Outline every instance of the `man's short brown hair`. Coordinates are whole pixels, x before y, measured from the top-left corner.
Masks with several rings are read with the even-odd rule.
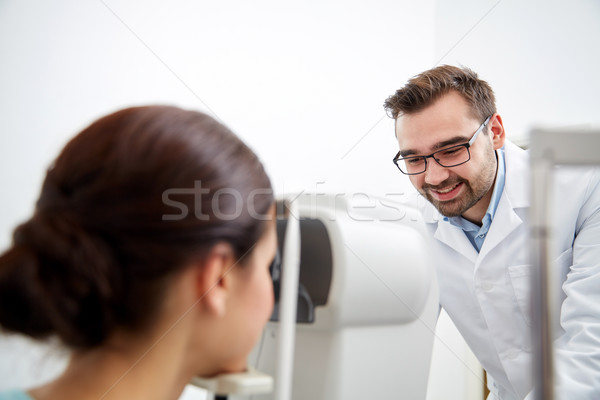
[[[405,86],[398,90],[384,102],[384,107],[389,115],[395,119],[403,115],[418,112],[431,105],[441,97],[451,91],[456,91],[470,104],[473,116],[482,121],[496,112],[495,97],[492,89],[486,81],[479,79],[476,73],[469,68],[446,65],[442,65],[426,71],[410,79]]]

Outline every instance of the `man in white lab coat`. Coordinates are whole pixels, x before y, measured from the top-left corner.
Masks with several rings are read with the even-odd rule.
[[[440,305],[446,310],[488,374],[489,399],[530,399],[533,382],[531,375],[532,347],[530,334],[529,279],[533,272],[528,257],[529,160],[527,152],[506,140],[502,119],[496,110],[494,95],[490,86],[469,69],[449,66],[440,66],[414,77],[386,101],[385,107],[396,121],[396,135],[400,150],[393,160],[401,172],[408,175],[412,183],[422,196],[419,206],[434,240],[436,265],[440,287]],[[555,327],[555,341],[558,399],[600,399],[600,174],[597,169],[557,170],[554,193],[556,237],[554,269],[558,278],[556,290],[561,295],[560,326]]]

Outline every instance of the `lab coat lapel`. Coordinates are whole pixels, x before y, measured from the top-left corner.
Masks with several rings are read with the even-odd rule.
[[[424,220],[431,230],[433,237],[453,250],[462,255],[472,262],[475,262],[478,254],[464,233],[462,229],[452,225],[448,222],[443,220],[445,219],[434,206],[430,202],[426,201],[421,197],[424,203],[420,209],[423,216]]]
[[[480,251],[479,256],[483,258],[493,249],[504,240],[517,228],[523,223],[523,221],[516,212],[505,193],[502,196],[497,208],[495,216],[486,238]]]
[[[468,239],[461,228],[452,225],[446,221],[440,221],[434,234],[434,238],[445,244],[468,259],[469,260],[474,263],[476,261],[478,253]]]
[[[506,167],[505,186],[490,229],[480,252],[479,256],[483,258],[517,228],[524,222],[516,210],[529,207],[529,157],[526,151],[507,141],[505,145],[505,163]]]

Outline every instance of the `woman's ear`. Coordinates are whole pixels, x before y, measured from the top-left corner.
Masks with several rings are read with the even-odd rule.
[[[230,278],[228,275],[235,264],[233,250],[228,243],[219,243],[212,247],[203,263],[197,266],[196,282],[198,302],[202,305],[203,309],[207,311],[211,314],[219,317],[225,315],[227,298],[231,289]]]

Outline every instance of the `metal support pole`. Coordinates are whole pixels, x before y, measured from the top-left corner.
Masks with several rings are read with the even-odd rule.
[[[536,274],[532,276],[531,306],[532,316],[532,335],[534,380],[537,384],[534,389],[536,400],[554,400],[554,378],[552,336],[553,319],[555,315],[555,311],[552,293],[552,276],[549,264],[550,258],[551,229],[549,221],[553,220],[549,216],[551,207],[549,205],[551,182],[552,163],[545,158],[532,165],[532,186],[531,200],[533,204],[530,225],[530,256],[532,265],[537,266]]]
[[[557,165],[600,165],[600,130],[532,130],[531,135],[531,179],[530,236],[530,258],[533,266],[538,268],[537,273],[532,276],[531,289],[532,330],[534,394],[536,400],[554,400],[553,328],[559,316],[558,296],[555,292],[558,286],[554,282],[555,278],[551,263],[552,259],[552,233],[551,224],[554,219],[551,211],[553,167]]]
[[[292,400],[292,394],[294,353],[297,306],[301,243],[300,238],[300,225],[297,204],[292,202],[286,204],[289,208],[288,222],[286,229],[282,265],[282,283],[280,305],[280,315],[279,338],[277,357],[277,370],[274,394],[275,400]]]

